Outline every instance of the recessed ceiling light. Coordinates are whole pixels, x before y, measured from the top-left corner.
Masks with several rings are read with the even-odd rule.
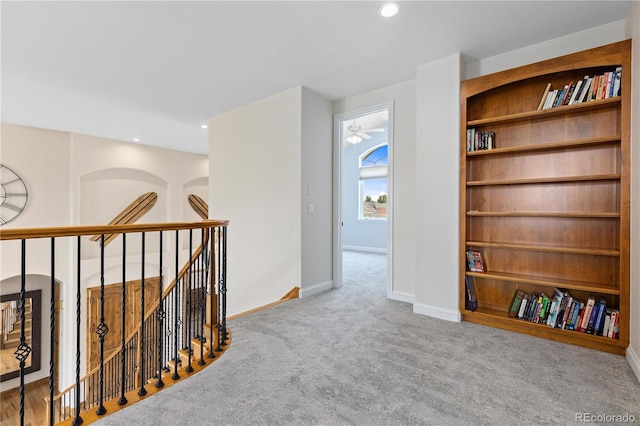
[[[381,16],[386,18],[395,16],[398,12],[399,12],[400,8],[399,4],[394,2],[389,2],[382,5],[379,9],[379,13]]]
[[[204,124],[203,123],[200,127],[203,129],[208,129],[208,125]]]
[[[133,138],[133,141],[136,142],[140,142],[140,139],[138,138]]]

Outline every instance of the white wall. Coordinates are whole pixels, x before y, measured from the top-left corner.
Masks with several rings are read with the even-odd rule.
[[[416,164],[416,208],[420,215],[416,221],[416,273],[414,312],[452,321],[460,321],[458,302],[459,264],[458,258],[459,226],[459,137],[460,115],[459,104],[462,58],[459,54],[417,67],[417,116],[421,118],[417,123]]]
[[[333,240],[332,235],[333,213],[332,163],[333,159],[332,102],[303,87],[302,92],[302,180],[301,185],[302,245],[302,262],[301,271],[302,275],[300,296],[304,297],[333,287],[332,266]],[[314,206],[314,214],[308,214],[308,205]]]
[[[630,309],[631,313],[630,324],[630,346],[627,351],[627,358],[637,377],[640,381],[640,264],[638,260],[640,256],[640,119],[640,71],[640,2],[632,1],[626,19],[626,38],[632,38],[632,67],[633,71],[631,136],[631,192],[632,196],[631,203],[631,280]]]
[[[206,156],[89,136],[2,123],[0,131],[2,138],[2,163],[13,169],[25,179],[29,193],[29,199],[23,214],[2,228],[20,228],[66,226],[85,224],[106,224],[143,192],[158,191],[158,202],[149,213],[137,222],[177,222],[185,220],[184,212],[188,209],[187,192],[195,188],[200,194],[204,192],[201,185],[207,185],[208,161]],[[75,327],[76,269],[74,248],[71,239],[56,238],[56,278],[61,284],[62,316],[60,346],[75,348]],[[27,274],[50,276],[50,243],[48,239],[28,241],[27,246]],[[20,274],[19,244],[12,242],[2,242],[0,257],[0,292],[6,294],[10,286],[4,285]],[[99,285],[97,253],[86,237],[83,241],[83,259],[81,267],[83,293],[80,298],[86,302],[85,288]],[[75,370],[74,357],[61,356],[61,387],[65,388],[73,379]],[[107,269],[106,283],[119,282],[121,275],[119,265],[116,271]],[[115,265],[121,262],[117,244],[107,246],[115,259],[105,259]],[[27,376],[27,383],[48,374],[48,363],[37,373]],[[159,268],[154,259],[148,259],[147,270],[156,275]],[[139,279],[140,269],[129,268],[129,279]],[[86,318],[83,304],[80,323],[85,324]],[[170,264],[166,269],[167,276],[174,276]],[[82,330],[81,339],[83,349],[85,336]],[[173,245],[166,244],[170,254]],[[181,259],[189,259],[185,254]]]
[[[210,164],[209,197],[211,204],[210,216],[223,217],[231,221],[228,234],[227,278],[229,287],[227,314],[234,315],[278,300],[293,288],[301,286],[301,208],[302,204],[301,183],[302,87],[297,87],[211,118],[209,122],[210,139],[209,160]]]
[[[469,79],[488,74],[561,56],[623,40],[625,28],[625,21],[621,20],[571,34],[491,57],[468,63],[466,67],[465,78]]]
[[[412,303],[414,298],[415,264],[416,260],[415,253],[416,187],[416,164],[415,160],[416,134],[416,86],[415,79],[340,100],[334,103],[334,113],[339,114],[362,109],[387,102],[393,102],[393,125],[394,133],[392,150],[393,166],[393,186],[391,190],[393,199],[393,254],[391,298]]]

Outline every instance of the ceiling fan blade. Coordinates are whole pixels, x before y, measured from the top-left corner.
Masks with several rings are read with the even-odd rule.
[[[371,138],[371,136],[366,133],[362,132],[363,131],[359,131],[355,134],[361,137],[366,140],[372,139]]]
[[[383,132],[386,130],[383,128],[375,128],[373,129],[361,129],[361,131],[366,132]]]

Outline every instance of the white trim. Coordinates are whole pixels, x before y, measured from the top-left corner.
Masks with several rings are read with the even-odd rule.
[[[325,291],[330,290],[334,287],[333,281],[327,281],[327,282],[315,284],[307,288],[301,289],[299,293],[299,298],[305,298]]]
[[[442,308],[433,306],[415,303],[413,305],[413,313],[419,314],[435,318],[449,321],[454,322],[461,322],[461,315],[459,311],[455,310],[442,309]]]
[[[364,252],[377,253],[387,254],[387,249],[383,248],[368,247],[360,246],[342,245],[343,250],[347,250]]]
[[[637,354],[630,345],[626,350],[626,358],[636,377],[640,383],[640,356]]]
[[[399,301],[412,304],[415,304],[415,296],[414,294],[404,293],[405,292],[392,291],[391,295],[389,298],[393,300]]]

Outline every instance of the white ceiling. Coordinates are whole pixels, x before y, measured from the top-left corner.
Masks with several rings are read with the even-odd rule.
[[[460,52],[468,61],[483,58],[625,18],[630,1],[403,1],[400,15],[386,20],[376,14],[380,1],[195,1],[10,2],[1,1],[1,122],[56,129],[129,141],[139,137],[140,143],[204,154],[208,152],[207,130],[199,127],[211,117],[301,84],[333,101],[414,78],[416,66]]]

